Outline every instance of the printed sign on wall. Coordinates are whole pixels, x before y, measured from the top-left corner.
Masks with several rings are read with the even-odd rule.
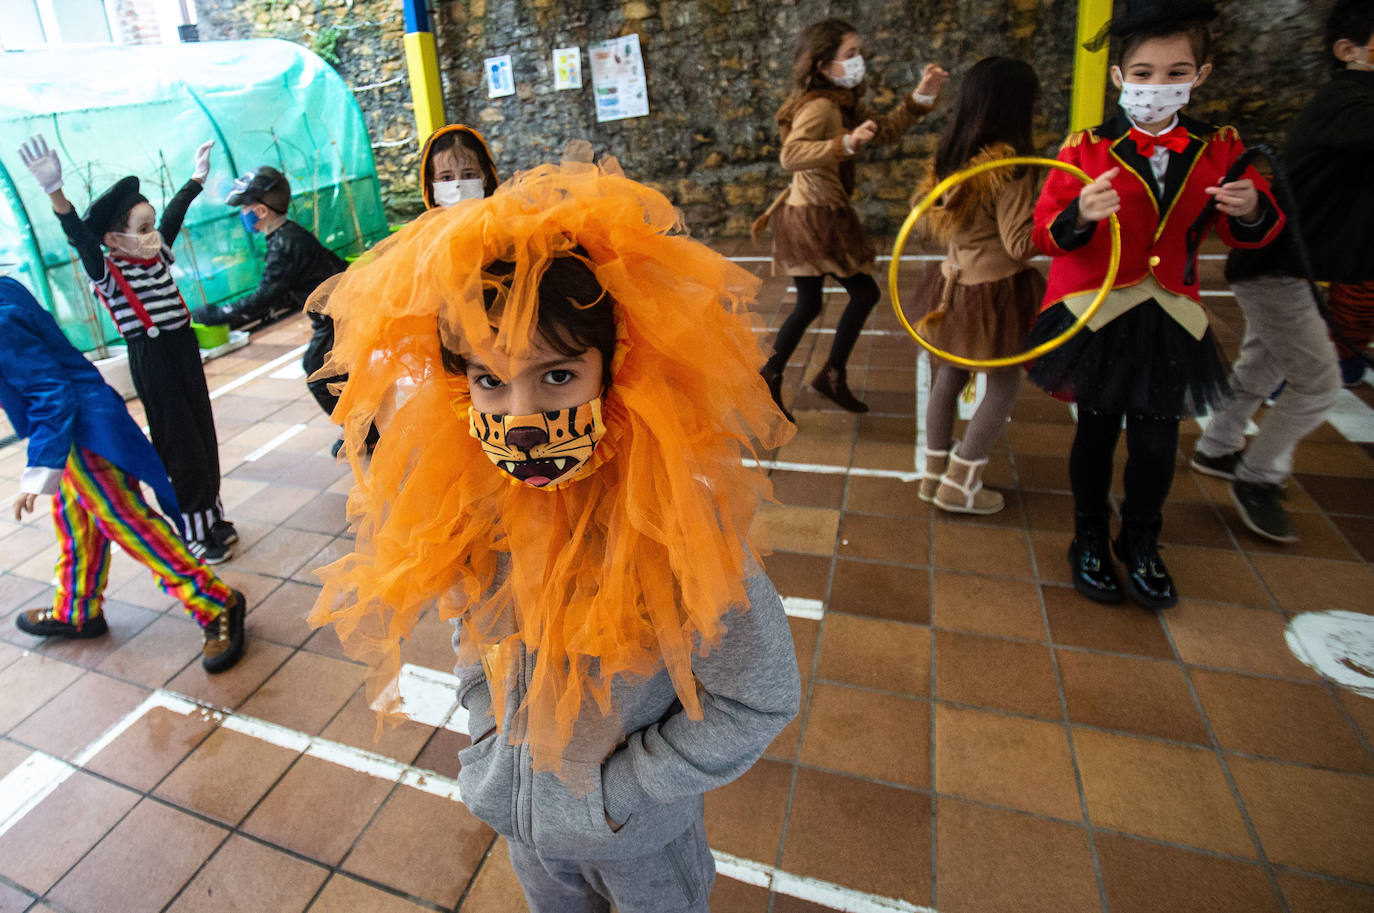
[[[508,96],[514,94],[513,69],[511,55],[502,56],[487,58],[484,63],[484,67],[488,84],[489,98]]]
[[[625,36],[593,43],[589,47],[597,120],[601,122],[644,116],[649,113],[646,80],[638,34]]]
[[[553,52],[553,66],[555,78],[555,90],[580,89],[582,84],[580,47],[557,48]]]

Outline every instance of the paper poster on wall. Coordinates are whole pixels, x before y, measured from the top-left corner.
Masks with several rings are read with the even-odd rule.
[[[578,89],[582,88],[581,60],[580,47],[557,48],[553,52],[553,66],[555,78],[555,90]]]
[[[649,113],[646,81],[638,34],[632,34],[590,44],[589,51],[598,122],[645,116]]]
[[[514,94],[513,69],[511,55],[502,56],[487,58],[484,63],[484,67],[488,84],[489,98],[508,96]]]

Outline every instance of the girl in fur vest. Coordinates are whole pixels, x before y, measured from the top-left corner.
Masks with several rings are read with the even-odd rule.
[[[791,185],[755,225],[755,234],[773,219],[773,272],[793,278],[798,293],[795,307],[778,332],[773,351],[762,372],[776,404],[791,419],[781,399],[781,376],[802,335],[821,310],[824,275],[834,275],[851,297],[839,321],[826,366],[811,382],[812,387],[847,411],[863,413],[869,408],[849,391],[846,378],[847,361],[869,314],[879,299],[879,289],[868,269],[877,253],[850,202],[855,184],[855,157],[870,143],[893,143],[930,110],[949,75],[935,64],[926,66],[920,83],[891,114],[878,115],[862,102],[864,71],[860,37],[854,26],[835,18],[807,26],[799,40],[794,60],[792,93],[776,114],[782,141],[781,164],[792,176]]]
[[[1036,187],[1033,173],[1026,169],[1000,168],[984,172],[950,190],[931,210],[927,226],[933,235],[949,244],[945,260],[929,272],[915,296],[912,314],[923,314],[916,327],[922,336],[946,351],[976,360],[1003,357],[1019,353],[1044,295],[1045,279],[1026,263],[1037,251],[1032,239]],[[1022,368],[1011,366],[987,372],[987,391],[957,448],[952,436],[958,397],[971,372],[937,358],[926,417],[925,465],[919,497],[951,513],[992,514],[1004,508],[1004,496],[981,486],[989,454],[1010,415],[1021,382]],[[1004,57],[988,57],[975,64],[964,79],[953,119],[942,135],[934,163],[916,198],[924,197],[936,183],[967,167],[1000,158],[1031,154],[1031,126],[1040,84],[1027,63]]]

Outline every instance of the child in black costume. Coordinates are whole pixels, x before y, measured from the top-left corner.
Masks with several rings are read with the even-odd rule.
[[[190,204],[201,191],[209,171],[210,141],[197,148],[193,176],[166,205],[162,218],[154,227],[155,210],[139,190],[138,177],[127,175],[94,200],[80,218],[63,192],[60,160],[39,135],[23,145],[19,156],[48,195],[63,230],[80,257],[92,287],[126,341],[131,377],[146,414],[151,440],[167,470],[182,512],[182,525],[192,554],[207,565],[226,561],[238,537],[233,525],[224,519],[219,497],[220,473],[217,439],[206,381],[188,311],[169,269],[174,260],[171,248]]]

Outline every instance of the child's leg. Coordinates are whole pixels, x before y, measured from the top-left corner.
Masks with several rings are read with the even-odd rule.
[[[1080,409],[1078,413],[1077,429],[1070,453],[1069,472],[1077,516],[1105,524],[1108,518],[1108,499],[1114,468],[1114,451],[1120,435],[1122,414],[1098,412]]]
[[[986,390],[983,399],[972,417],[958,451],[958,455],[965,460],[976,461],[986,458],[1004,430],[1022,381],[1023,371],[1019,365],[1004,369],[988,372]]]
[[[827,361],[828,366],[843,370],[846,366],[853,349],[869,316],[880,298],[879,288],[873,277],[867,273],[857,273],[851,276],[838,279],[849,295],[850,299],[837,325],[835,337]]]
[[[188,614],[203,627],[218,616],[231,599],[233,591],[207,567],[199,562],[165,519],[148,505],[140,493],[137,480],[93,453],[77,448],[70,459],[63,481],[65,487],[69,475],[81,505],[106,538],[116,543],[151,571],[164,591],[183,603]]]
[[[926,446],[929,450],[948,451],[953,441],[953,430],[957,409],[957,400],[969,377],[968,370],[941,363],[936,369],[926,413]]]
[[[513,869],[525,894],[530,913],[609,913],[611,908],[609,898],[598,892],[586,879],[583,872],[587,864],[542,859],[532,847],[515,840],[508,840],[508,849]]]
[[[607,891],[618,913],[657,913],[663,909],[685,913],[709,913],[709,898],[716,874],[714,862],[706,837],[704,821],[699,813],[688,828],[665,847],[635,857],[597,864],[595,874]]]
[[[773,351],[763,371],[781,374],[808,327],[820,313],[822,305],[824,276],[799,276],[792,279],[796,288],[796,302],[793,309],[780,328],[773,344]]]
[[[1170,490],[1175,469],[1180,422],[1176,419],[1152,417],[1132,413],[1127,419],[1126,429],[1128,454],[1124,474],[1125,499],[1122,506],[1123,526],[1139,530],[1154,529],[1157,537],[1162,510]]]
[[[61,551],[55,570],[58,585],[54,600],[53,616],[59,621],[81,627],[89,620],[102,614],[103,592],[107,579],[110,560],[110,541],[100,530],[96,521],[81,504],[81,496],[71,472],[70,468],[63,474],[58,494],[53,498],[52,512]]]
[[[316,324],[306,350],[302,358],[302,367],[306,375],[308,389],[326,415],[332,415],[339,398],[329,390],[329,384],[344,382],[346,376],[311,379],[318,370],[323,367],[332,349],[334,341],[334,328],[332,319],[324,318],[325,322]],[[312,319],[319,319],[317,315],[312,315]]]
[[[219,462],[208,393],[193,333],[189,328],[162,333],[156,340],[133,339],[129,346],[131,376],[145,409],[151,439],[166,468],[183,515],[188,540],[197,543],[210,542],[210,528],[219,517]]]

